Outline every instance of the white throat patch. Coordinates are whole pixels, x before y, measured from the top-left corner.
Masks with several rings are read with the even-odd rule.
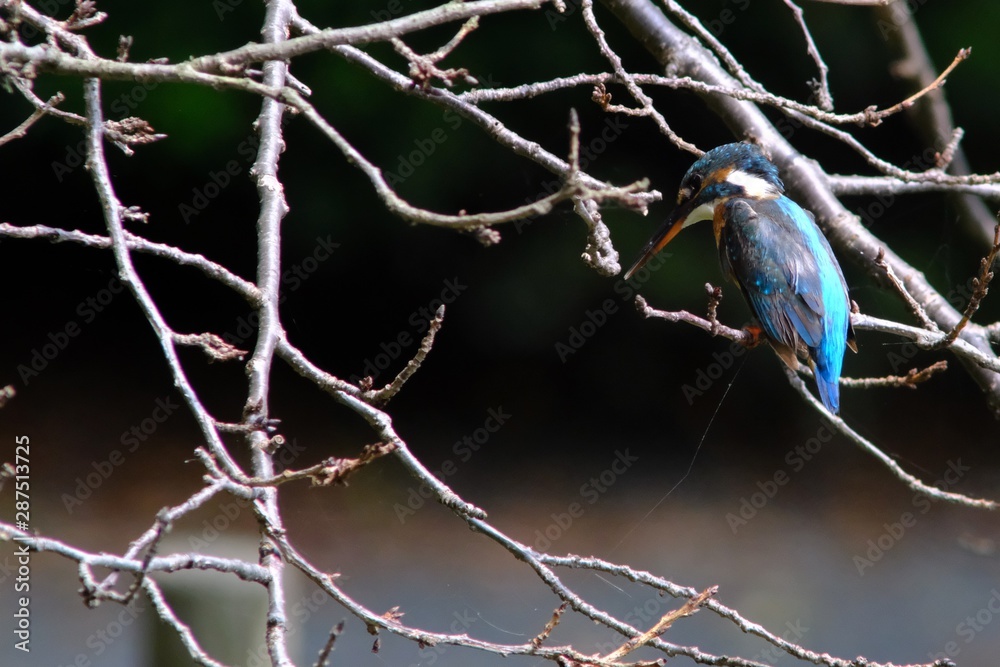
[[[771,183],[760,177],[741,170],[735,170],[727,175],[726,182],[739,186],[745,191],[747,197],[757,199],[772,199],[778,197],[781,193],[779,189]]]
[[[715,206],[718,200],[701,205],[692,211],[682,225],[683,229],[697,222],[705,220],[712,220],[714,216],[714,212]]]

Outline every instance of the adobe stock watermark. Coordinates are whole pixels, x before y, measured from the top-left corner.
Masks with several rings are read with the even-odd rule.
[[[102,656],[148,608],[147,601],[144,596],[135,596],[119,610],[115,617],[104,626],[87,637],[85,644],[89,651],[76,654],[73,659],[66,663],[59,662],[58,667],[85,667],[96,663],[91,660]]]
[[[179,409],[180,405],[173,402],[171,394],[154,400],[154,407],[148,416],[122,433],[120,440],[123,449],[113,449],[104,459],[92,461],[91,466],[93,470],[82,476],[76,478],[73,493],[63,493],[60,498],[68,514],[72,515],[75,509],[79,507],[125,463],[126,455],[133,453],[165,422]]]
[[[18,564],[16,561],[12,561],[10,554],[6,554],[3,558],[2,562],[0,562],[0,585],[4,584],[9,579],[13,577],[17,574]]]
[[[928,0],[898,0],[889,4],[889,10],[891,13],[889,20],[879,18],[876,24],[883,39],[887,42],[891,33],[899,30],[903,26],[913,20],[913,16]]]
[[[698,369],[693,381],[682,385],[681,390],[690,407],[696,399],[702,396],[726,373],[724,372],[734,365],[735,361],[747,353],[748,349],[744,344],[738,341],[733,341],[726,352],[713,352],[711,357],[715,360],[703,368]]]
[[[27,363],[18,364],[16,368],[17,373],[26,388],[34,380],[70,345],[71,341],[82,333],[84,325],[91,324],[112,302],[125,288],[121,281],[116,277],[110,280],[106,286],[79,302],[74,311],[79,319],[71,318],[55,330],[48,333],[46,342],[39,346],[32,348]]]
[[[719,37],[728,27],[735,23],[740,13],[746,11],[750,5],[751,0],[735,0],[732,4],[736,11],[727,7],[722,10],[716,18],[702,21],[702,23],[715,37]],[[544,15],[552,31],[556,30],[560,25],[568,20],[578,12],[582,5],[581,0],[566,0],[565,5],[565,10],[561,12],[551,6],[545,10]]]
[[[561,12],[552,5],[544,11],[544,15],[548,23],[551,30],[556,30],[560,25],[568,20],[579,11],[582,5],[581,0],[568,0],[564,2],[565,9]]]
[[[954,633],[966,646],[972,643],[978,635],[991,625],[993,621],[1000,613],[1000,590],[993,588],[990,592],[990,597],[981,608],[967,616],[956,625]],[[941,652],[928,654],[929,659],[933,661],[949,661],[955,658],[961,653],[963,647],[956,639],[946,642]]]
[[[869,226],[874,220],[879,218],[884,213],[886,208],[895,201],[895,196],[890,193],[882,194],[878,194],[879,202],[870,205],[863,209],[859,207],[856,211],[857,215],[862,218],[865,226]],[[937,166],[939,151],[933,148],[927,148],[922,153],[912,156],[900,166],[905,170],[924,171]],[[787,140],[791,140],[794,134],[804,126],[803,122],[794,116],[781,115],[774,123],[775,129]],[[898,6],[902,0],[892,4]]]
[[[233,182],[234,178],[240,175],[251,166],[256,157],[259,144],[259,139],[255,134],[251,134],[237,145],[236,152],[243,160],[231,159],[218,171],[210,170],[207,181],[201,186],[192,188],[192,195],[189,203],[182,203],[178,205],[178,212],[186,224],[206,210],[215,199]]]
[[[637,604],[622,617],[623,622],[641,630],[649,629],[661,619],[666,612],[676,608],[676,599],[672,597],[666,597],[661,594],[647,598],[642,604]],[[607,655],[618,649],[624,643],[619,633],[607,627],[609,640],[594,642],[594,652],[603,655]]]
[[[433,129],[426,137],[413,140],[414,149],[407,153],[398,155],[396,159],[396,171],[385,171],[386,179],[389,185],[394,187],[404,182],[436,152],[438,148],[448,140],[449,134],[442,125]],[[449,109],[442,114],[442,121],[452,132],[458,129],[463,123],[463,119],[460,115]]]
[[[914,342],[906,342],[892,348],[887,354],[887,358],[894,374],[902,369],[908,367],[910,362],[921,350]],[[975,277],[969,277],[965,283],[957,285],[948,292],[945,298],[958,312],[963,312],[971,299],[975,291]]]
[[[554,343],[554,349],[561,362],[565,363],[574,354],[578,351],[609,321],[610,317],[620,311],[620,304],[613,299],[607,298],[596,309],[587,309],[579,322],[569,327],[566,338]],[[653,274],[660,269],[671,255],[661,252],[649,260],[646,264],[627,280],[620,278],[615,282],[613,289],[623,303],[633,299],[640,287],[650,280]]]
[[[896,201],[897,196],[890,192],[880,193],[874,196],[875,200],[864,206],[860,206],[854,210],[865,227],[869,227],[882,217]],[[912,156],[899,166],[903,169],[909,171],[922,172],[934,167],[938,164],[939,150],[933,147],[927,147],[921,153]]]
[[[554,346],[555,351],[562,363],[566,363],[569,357],[582,348],[597,332],[602,327],[608,322],[610,316],[619,311],[619,304],[614,300],[609,298],[604,300],[598,308],[586,310],[582,321],[575,325],[570,326],[565,342],[557,341]]]
[[[292,638],[302,630],[310,619],[325,605],[332,599],[326,592],[321,589],[317,589],[308,594],[304,594],[289,606],[289,617],[285,638]],[[257,646],[247,649],[245,667],[268,667],[272,665],[266,642],[261,642]]]
[[[335,250],[341,245],[332,241],[332,235],[324,237],[316,237],[312,252],[299,261],[282,271],[281,284],[281,294],[279,298],[279,304],[284,303],[288,296],[296,291],[319,270],[320,266],[330,258]],[[259,326],[259,313],[255,310],[246,316],[240,316],[234,325],[233,330],[224,332],[221,338],[234,347],[240,347],[252,336]]]
[[[537,552],[544,552],[569,531],[575,521],[584,515],[588,506],[593,506],[639,460],[636,456],[631,455],[627,449],[615,451],[615,457],[607,468],[596,476],[592,477],[579,488],[579,501],[570,502],[565,512],[551,514],[552,523],[541,529],[535,529],[533,546]]]
[[[244,0],[212,0],[212,7],[219,21],[222,22],[227,18],[227,14],[234,12],[236,8],[243,4]]]
[[[931,497],[915,492],[911,499],[911,503],[916,512],[904,511],[896,520],[882,524],[883,532],[877,536],[866,541],[864,552],[854,555],[852,560],[860,576],[864,576],[867,570],[883,559],[887,552],[897,545],[910,530],[917,525],[919,516],[927,514],[933,506]],[[947,461],[947,467],[933,486],[945,492],[957,484],[972,469],[962,464],[960,458],[953,461]]]
[[[811,629],[803,624],[800,618],[793,621],[786,621],[784,630],[780,637],[787,642],[797,644],[801,644],[802,640]],[[788,653],[780,647],[769,644],[748,660],[752,663],[759,662],[770,664],[775,664],[783,657],[788,656]]]
[[[658,595],[647,598],[642,604],[637,604],[622,617],[622,621],[641,630],[649,629],[662,619],[664,614],[675,609],[678,604],[676,599],[669,596]],[[793,621],[786,621],[780,638],[792,643],[799,643],[810,632],[810,628],[804,625],[801,619],[797,618]],[[750,662],[761,662],[773,664],[788,654],[778,647],[769,645],[750,658]],[[623,642],[619,633],[611,631],[607,641],[599,641],[594,644],[595,652],[606,655],[618,649]]]
[[[349,378],[350,382],[357,384],[367,377],[373,382],[391,365],[409,350],[429,328],[437,310],[443,305],[452,305],[468,287],[460,282],[458,276],[450,279],[445,279],[438,296],[432,299],[428,303],[413,311],[407,318],[407,322],[411,328],[402,330],[388,341],[384,341],[379,344],[380,351],[373,356],[365,359],[361,373],[353,375]]]
[[[751,0],[734,0],[732,4],[736,11],[728,7],[721,10],[717,18],[701,22],[716,37],[720,37],[725,30],[736,22],[739,16],[738,12],[745,12],[751,4]]]
[[[451,622],[448,627],[449,633],[453,635],[464,635],[479,619],[479,614],[473,609],[467,607],[463,610],[453,612]],[[416,663],[410,663],[409,667],[429,667],[437,662],[439,658],[447,652],[452,645],[448,644],[424,645],[420,650],[421,660]]]
[[[813,437],[789,450],[783,458],[787,468],[779,468],[770,476],[763,480],[758,480],[755,485],[757,490],[740,498],[737,510],[726,514],[724,518],[734,535],[760,513],[768,503],[776,497],[782,488],[790,482],[793,474],[798,473],[822,451],[824,445],[832,440],[834,434],[828,426],[822,424]]]
[[[380,22],[387,21],[401,14],[404,10],[404,1],[408,4],[412,4],[412,0],[389,0],[384,9],[370,11],[370,15],[375,21]]]
[[[580,145],[579,166],[581,171],[585,171],[601,155],[624,133],[628,126],[621,116],[614,116],[605,119],[604,124],[597,136]],[[553,179],[542,183],[540,191],[533,197],[526,197],[523,203],[527,205],[558,192],[563,187],[564,181],[560,179]],[[538,216],[530,216],[525,218],[513,221],[515,231],[518,235],[528,226],[538,219]]]
[[[200,533],[188,535],[188,544],[190,549],[197,552],[203,552],[233,526],[246,509],[251,507],[253,499],[237,496],[230,496],[230,500],[218,503],[216,507],[217,511],[212,517],[202,520]],[[306,448],[298,443],[294,438],[290,442],[286,440],[285,444],[274,453],[273,460],[285,469],[289,468]]]
[[[148,96],[150,92],[156,89],[161,83],[156,81],[138,82],[130,89],[111,100],[109,107],[110,117],[120,121],[132,114]],[[61,161],[53,161],[50,165],[58,182],[62,183],[63,179],[86,162],[87,150],[87,139],[83,138],[75,145],[71,144],[65,145],[65,153]],[[54,0],[49,0],[50,4],[56,9]],[[56,16],[51,12],[45,12],[51,16]],[[60,0],[61,3],[70,1]],[[39,6],[46,4],[42,2]]]
[[[454,458],[446,458],[432,474],[442,482],[458,473],[460,463],[467,463],[511,417],[501,405],[494,408],[489,408],[482,425],[455,442],[451,449]],[[426,501],[434,498],[436,494],[425,482],[415,487],[409,487],[405,503],[394,503],[393,508],[397,518],[403,524],[425,505]]]
[[[124,119],[133,111],[147,98],[149,93],[158,87],[159,82],[153,81],[145,81],[137,84],[127,92],[120,95],[113,100],[110,105],[110,111],[120,120]],[[76,144],[66,144],[63,160],[50,162],[50,165],[58,182],[62,183],[65,177],[72,173],[86,162],[88,139],[82,139]]]

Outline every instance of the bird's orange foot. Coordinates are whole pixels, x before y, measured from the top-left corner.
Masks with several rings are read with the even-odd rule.
[[[763,331],[761,327],[753,323],[742,328],[744,332],[749,335],[749,339],[745,339],[740,342],[748,349],[755,348],[763,342]]]

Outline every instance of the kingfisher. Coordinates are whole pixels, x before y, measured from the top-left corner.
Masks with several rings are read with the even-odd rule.
[[[723,272],[739,287],[769,344],[790,370],[798,370],[800,357],[812,368],[822,403],[833,415],[839,412],[839,380],[846,347],[858,351],[850,318],[851,307],[844,275],[829,243],[810,213],[786,196],[778,170],[758,146],[745,142],[725,144],[707,152],[692,165],[681,181],[675,209],[646,245],[639,258],[625,274],[626,281],[684,228],[703,220],[711,220]]]

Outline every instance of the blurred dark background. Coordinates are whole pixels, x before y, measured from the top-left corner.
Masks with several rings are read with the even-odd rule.
[[[970,642],[959,625],[1000,603],[994,515],[926,504],[840,436],[829,439],[818,418],[788,386],[776,357],[764,347],[733,358],[728,342],[681,325],[642,320],[631,303],[636,288],[657,308],[705,311],[704,283],[723,283],[709,228],[694,227],[672,243],[667,261],[641,285],[598,275],[580,260],[587,231],[567,205],[546,218],[498,228],[503,242],[486,248],[470,235],[408,224],[386,212],[367,180],[303,119],[289,115],[280,169],[291,211],[283,224],[284,323],[292,341],[319,366],[346,379],[379,370],[375,384],[386,383],[406,364],[438,299],[449,301],[444,325],[427,362],[389,406],[396,428],[420,459],[513,536],[552,552],[592,553],[692,585],[722,584],[721,599],[779,633],[799,619],[813,630],[793,639],[819,651],[918,663],[956,643],[958,664],[982,664],[1000,648],[1000,625],[979,620]],[[201,439],[174,386],[148,322],[118,282],[111,253],[70,244],[2,239],[0,257],[7,276],[0,384],[13,384],[18,395],[0,414],[7,461],[17,434],[32,437],[33,527],[86,548],[121,552],[151,522],[158,508],[179,503],[201,484],[202,467],[190,455]],[[523,642],[538,632],[557,603],[521,566],[436,506],[421,508],[415,482],[391,459],[364,469],[347,487],[317,490],[291,485],[282,500],[289,526],[321,566],[345,573],[345,588],[378,611],[409,600],[407,621],[441,631],[468,608],[482,622],[467,628],[500,641]],[[254,280],[257,196],[249,176],[258,99],[181,85],[118,82],[103,86],[107,118],[140,115],[169,138],[126,156],[106,148],[119,199],[150,213],[149,223],[132,231],[218,262]],[[332,54],[297,58],[292,72],[313,89],[312,102],[361,152],[397,179],[398,192],[416,205],[443,212],[504,210],[542,196],[553,175],[497,146],[473,124],[393,90]],[[846,376],[880,376],[947,359],[951,368],[917,390],[844,390],[843,417],[915,474],[930,482],[948,477],[948,489],[995,499],[998,494],[997,423],[976,386],[948,353],[920,353],[894,339],[861,331],[860,354],[847,356]],[[621,185],[646,176],[665,197],[646,218],[618,209],[603,212],[625,265],[668,211],[691,157],[677,150],[643,119],[606,117],[581,88],[522,102],[485,106],[514,130],[564,156],[569,108],[579,111],[591,174]],[[1000,5],[979,1],[911,3],[935,64],[943,69],[963,46],[974,52],[951,76],[945,89],[974,170],[996,172]],[[83,157],[80,129],[44,118],[24,138],[0,148],[1,221],[106,233]],[[445,62],[497,87],[607,69],[572,2],[566,16],[547,10],[490,17]],[[110,18],[85,34],[97,53],[112,57],[121,33],[134,36],[131,60],[182,59],[258,41],[263,9],[258,3],[101,3]],[[946,197],[900,197],[868,220],[871,230],[959,305],[984,253]],[[806,17],[827,64],[838,111],[889,106],[911,94],[891,74],[886,31],[869,9],[805,3]],[[782,95],[806,100],[815,71],[801,34],[783,3],[738,1],[689,4],[761,82]],[[114,607],[87,613],[74,595],[75,567],[53,556],[34,556],[35,569],[49,573],[36,599],[37,636],[54,638],[41,664],[70,664],[81,652],[96,664],[135,664],[168,650],[129,639],[95,648],[92,632],[118,617]],[[364,423],[277,361],[270,404],[290,445],[284,458],[294,467],[356,453],[374,437]],[[251,351],[255,333],[248,304],[195,271],[136,253],[135,264],[168,322],[179,332],[212,331]],[[242,363],[208,364],[199,351],[183,349],[184,367],[206,406],[219,419],[238,422],[246,392]],[[382,655],[369,654],[370,639],[356,622],[338,647],[358,664],[493,664],[488,657],[455,649],[433,654],[387,637]],[[647,88],[675,130],[705,149],[734,139],[695,95]],[[410,0],[397,3],[298,3],[301,14],[319,26],[356,25],[433,6]],[[903,164],[926,151],[905,114],[855,134],[883,158]],[[735,629],[701,614],[670,640],[751,656],[765,647],[745,644]],[[865,313],[912,322],[903,306],[841,255],[853,297]],[[833,173],[870,173],[858,156],[829,139],[801,129],[790,141]],[[654,62],[600,6],[600,24],[631,71],[658,71]],[[618,590],[589,576],[570,581],[621,614],[651,597],[647,592]],[[313,656],[331,624],[347,614],[327,601],[307,618],[302,655]],[[189,542],[223,511],[215,506],[175,530],[176,548],[221,549],[222,541]],[[43,75],[35,84],[39,97],[66,92],[63,108],[81,112],[80,81]],[[738,327],[749,315],[734,286],[725,283],[720,319]],[[31,113],[24,99],[11,93],[0,107],[0,128],[7,131]],[[405,38],[418,51],[432,51],[454,35],[453,25]],[[554,640],[600,644],[609,633],[569,623]],[[768,495],[744,526],[731,520],[755,493]],[[382,43],[365,49],[403,72],[404,60]],[[254,523],[245,509],[222,533],[251,535]],[[1000,303],[988,296],[975,320],[985,323],[1000,319]],[[857,565],[886,533],[885,562]],[[587,509],[569,529],[558,524],[574,501]],[[916,520],[897,538],[892,528],[908,511]],[[874,199],[845,200],[848,209],[869,211]],[[629,103],[624,89],[611,88],[615,102]]]

